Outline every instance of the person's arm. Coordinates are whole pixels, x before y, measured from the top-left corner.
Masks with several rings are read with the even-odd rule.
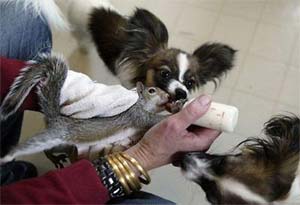
[[[93,165],[89,162],[85,160],[82,160],[77,163],[65,169],[49,172],[49,173],[37,178],[21,181],[1,188],[1,203],[6,204],[21,203],[25,204],[37,203],[41,204],[46,203],[85,203],[102,204],[106,202],[109,198],[108,192],[106,188],[102,183]],[[27,66],[25,61],[0,57],[1,89],[1,102],[8,93],[10,88],[14,81],[19,75],[22,69]],[[21,111],[28,110],[39,111],[38,99],[34,88],[29,94],[19,109]],[[81,74],[73,72],[71,76],[72,78],[77,77],[77,82],[90,82],[91,80]],[[63,96],[64,101],[77,97],[75,96],[71,96],[72,93],[66,91]],[[100,111],[90,111],[89,115],[98,115]],[[93,92],[88,98],[93,98],[97,92]],[[72,80],[69,80],[67,85],[72,87]],[[87,107],[89,103],[85,100]],[[84,109],[81,113],[85,114]],[[78,106],[74,106],[79,110]],[[69,104],[70,107],[73,104]]]
[[[44,175],[39,177],[25,180],[9,185],[1,187],[1,204],[58,204],[105,204],[109,199],[109,195],[107,190],[99,178],[94,168],[90,162],[86,160],[80,160],[80,161],[66,168],[59,170],[51,171]]]
[[[210,103],[210,98],[202,96],[198,98],[187,106],[181,111],[158,124],[149,130],[145,135],[140,142],[125,152],[125,153],[139,161],[142,166],[147,170],[153,169],[171,162],[175,153],[183,151],[193,151],[206,150],[214,140],[220,134],[218,131],[197,127],[189,127],[193,122],[199,118],[208,110]],[[94,166],[88,161],[79,161],[79,162],[67,168],[61,170],[53,171],[39,178],[25,180],[11,185],[5,186],[1,188],[1,202],[5,204],[20,203],[25,203],[29,204],[38,203],[89,203],[100,204],[104,203],[109,199],[108,190],[101,182],[97,174],[99,171],[97,166],[97,173]],[[3,81],[14,78],[9,76]],[[3,86],[3,92],[5,92],[5,86]]]
[[[106,188],[101,182],[100,178],[91,163],[85,160],[81,160],[67,168],[50,172],[44,176],[15,183],[1,188],[1,203],[5,204],[20,203],[34,204],[49,203],[55,204],[60,203],[76,203],[103,204],[109,200],[109,194]],[[210,104],[210,98],[202,96],[198,98],[178,113],[166,119],[149,130],[142,139],[142,140],[125,152],[130,156],[136,159],[147,171],[167,164],[171,162],[173,157],[177,152],[196,151],[208,149],[212,142],[216,139],[220,132],[209,129],[197,127],[190,128],[191,123],[202,116],[207,110]],[[137,174],[139,171],[135,169]]]
[[[199,97],[198,97],[179,112],[169,117],[151,128],[136,145],[135,145],[124,152],[135,158],[147,170],[149,170],[166,165],[174,161],[177,154],[180,153],[195,151],[206,151],[217,137],[222,133],[216,130],[192,125],[190,125],[206,113],[211,103],[211,97],[204,95]]]

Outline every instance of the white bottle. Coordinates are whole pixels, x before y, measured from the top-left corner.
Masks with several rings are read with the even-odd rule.
[[[238,118],[238,114],[239,112],[237,108],[233,106],[218,103],[212,102],[208,111],[199,119],[194,123],[193,124],[200,126],[217,130],[227,132],[233,132],[237,124]],[[185,104],[185,106],[190,102],[194,100],[192,99]]]

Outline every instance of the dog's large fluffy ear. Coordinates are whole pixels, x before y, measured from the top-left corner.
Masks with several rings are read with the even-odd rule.
[[[127,31],[129,36],[129,45],[126,47],[135,51],[142,51],[146,53],[150,53],[154,52],[158,49],[167,47],[168,39],[168,32],[165,25],[153,14],[145,9],[141,9],[137,8],[134,14],[129,20]]]
[[[154,15],[148,11],[143,9],[136,9],[135,13],[128,19],[127,26],[123,29],[126,33],[126,43],[124,43],[122,52],[120,57],[121,61],[117,62],[119,69],[118,77],[119,77],[124,85],[131,87],[138,81],[144,81],[147,69],[140,68],[158,51],[167,48],[168,37],[168,33],[166,28],[164,24]],[[136,79],[137,75],[140,78]]]
[[[236,50],[227,45],[216,43],[206,43],[198,48],[194,51],[193,55],[196,56],[200,65],[199,80],[201,84],[204,84],[209,81],[213,81],[216,85],[216,79],[218,79],[229,70],[232,68]]]

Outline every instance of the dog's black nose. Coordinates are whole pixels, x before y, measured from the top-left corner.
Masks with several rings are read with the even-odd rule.
[[[206,152],[189,152],[185,154],[186,157],[190,157],[194,156],[200,159],[207,158],[209,158],[210,155],[205,153]]]
[[[186,91],[183,90],[179,88],[178,87],[175,91],[175,96],[176,100],[185,99],[187,98],[187,94]]]
[[[196,162],[195,159],[206,159],[208,155],[204,152],[200,152],[194,151],[196,152],[189,152],[184,154],[181,160],[180,167],[181,165],[182,170],[186,171],[188,167],[188,166],[193,165],[195,165]]]
[[[183,157],[181,161],[180,166],[182,170],[187,171],[189,165],[193,164],[196,162],[192,159],[192,155],[190,153],[186,153]]]

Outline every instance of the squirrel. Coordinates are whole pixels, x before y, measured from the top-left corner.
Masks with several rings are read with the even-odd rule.
[[[62,58],[55,56],[41,56],[37,63],[34,63],[23,69],[19,76],[15,80],[9,92],[3,102],[0,109],[0,120],[4,120],[18,109],[32,88],[37,85],[37,93],[41,110],[45,116],[46,129],[35,135],[26,141],[17,145],[6,155],[0,159],[0,164],[13,160],[16,156],[28,155],[39,152],[44,151],[47,157],[54,163],[56,167],[63,167],[60,160],[65,161],[65,158],[59,159],[50,153],[61,150],[68,154],[71,162],[78,156],[77,150],[88,150],[92,145],[101,148],[113,144],[119,144],[124,146],[128,146],[134,141],[138,141],[143,135],[150,128],[167,117],[169,115],[164,115],[157,113],[163,110],[163,105],[167,103],[169,99],[169,95],[161,89],[154,87],[146,87],[141,83],[137,83],[137,92],[139,97],[136,103],[124,112],[111,117],[95,117],[88,119],[78,119],[62,115],[60,112],[60,92],[66,78],[69,67]],[[77,149],[73,149],[75,145]]]

